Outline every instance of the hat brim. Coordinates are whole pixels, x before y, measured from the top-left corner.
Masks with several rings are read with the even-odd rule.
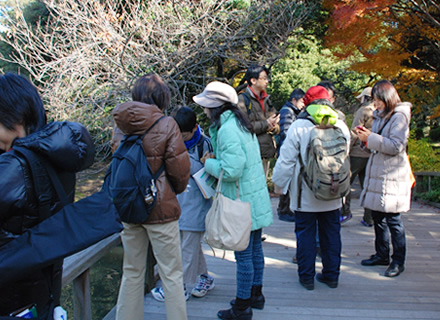
[[[216,108],[221,106],[226,103],[223,101],[216,100],[206,97],[203,92],[201,94],[194,96],[193,97],[193,101],[199,105],[206,108]]]

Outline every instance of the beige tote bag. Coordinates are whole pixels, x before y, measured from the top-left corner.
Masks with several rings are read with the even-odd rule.
[[[248,248],[252,224],[251,211],[251,207],[249,202],[244,202],[239,199],[239,193],[238,184],[236,181],[237,189],[237,199],[233,200],[222,195],[221,192],[221,184],[223,176],[223,171],[222,169],[218,182],[212,206],[208,212],[206,217],[205,224],[206,231],[204,237],[205,242],[212,247],[225,250],[242,251]]]

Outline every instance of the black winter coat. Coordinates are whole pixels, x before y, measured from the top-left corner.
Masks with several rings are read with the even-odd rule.
[[[33,184],[32,175],[26,162],[19,153],[13,150],[17,146],[23,146],[37,153],[48,161],[52,165],[59,177],[70,201],[74,201],[75,173],[88,167],[93,163],[95,153],[93,143],[89,133],[86,128],[77,123],[67,122],[53,122],[34,133],[14,141],[12,150],[0,155],[0,247],[39,223],[39,213]],[[31,303],[37,303],[37,308],[40,314],[44,313],[49,301],[50,291],[54,294],[55,305],[59,303],[61,280],[62,260],[45,270],[36,270],[30,274],[23,275],[22,279],[16,282],[7,284],[0,289],[0,315],[6,315],[19,308]],[[40,164],[42,172],[44,188],[51,188],[53,196],[51,200],[51,214],[57,213],[62,207],[50,182],[45,167]],[[52,290],[48,290],[51,285]]]

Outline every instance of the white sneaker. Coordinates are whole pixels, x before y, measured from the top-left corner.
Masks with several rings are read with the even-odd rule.
[[[165,295],[162,287],[158,287],[151,290],[151,293],[154,299],[160,302],[164,302],[165,298]],[[189,292],[187,290],[185,286],[184,289],[185,300],[188,300],[190,296]]]
[[[191,291],[192,296],[200,298],[205,296],[208,292],[208,291],[212,290],[215,286],[214,282],[214,278],[209,275],[204,274],[200,276],[200,278],[199,282],[195,288],[193,288],[192,293]]]

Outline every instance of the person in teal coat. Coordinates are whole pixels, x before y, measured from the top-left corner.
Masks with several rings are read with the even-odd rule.
[[[258,141],[250,123],[237,107],[238,97],[234,88],[227,84],[215,81],[208,84],[202,93],[193,97],[194,101],[203,107],[205,112],[212,123],[209,131],[214,152],[205,158],[205,170],[210,174],[218,178],[223,169],[223,176],[221,192],[225,196],[232,199],[236,199],[236,182],[238,182],[240,200],[251,203],[252,226],[249,246],[244,251],[234,252],[237,265],[237,288],[236,299],[231,301],[232,308],[218,312],[218,318],[223,319],[252,319],[252,308],[263,309],[265,300],[262,291],[264,264],[264,257],[261,240],[262,228],[272,225],[273,215],[259,148]]]

